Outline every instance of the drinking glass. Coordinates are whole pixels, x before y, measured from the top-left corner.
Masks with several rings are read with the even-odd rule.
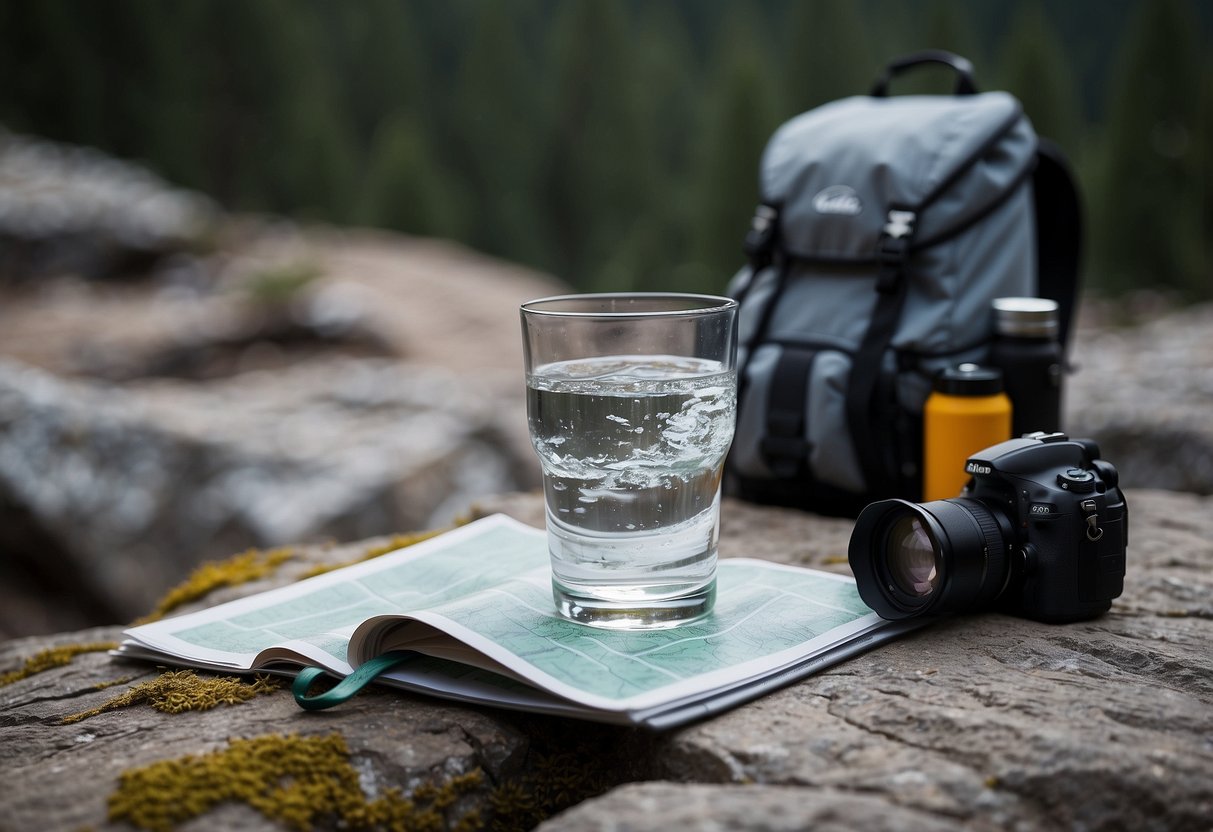
[[[569,295],[535,300],[522,305],[529,434],[542,465],[554,601],[561,614],[574,621],[607,628],[650,628],[674,626],[706,615],[714,604],[722,465],[733,437],[736,408],[736,302],[724,297],[667,293]]]

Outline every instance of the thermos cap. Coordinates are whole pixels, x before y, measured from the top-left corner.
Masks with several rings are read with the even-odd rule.
[[[1003,378],[1001,370],[969,363],[965,363],[955,367],[945,369],[936,376],[933,385],[935,390],[948,395],[961,396],[980,396],[995,395],[1003,391]]]
[[[1020,297],[996,298],[992,303],[995,319],[995,328],[998,334],[1010,336],[1049,338],[1057,337],[1059,329],[1059,307],[1056,301],[1042,298]]]

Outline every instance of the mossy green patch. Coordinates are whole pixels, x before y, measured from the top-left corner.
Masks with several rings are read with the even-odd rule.
[[[208,561],[196,568],[187,579],[168,592],[156,605],[151,613],[134,623],[143,624],[158,620],[185,604],[203,598],[216,589],[221,587],[238,585],[263,578],[271,574],[286,561],[295,556],[291,548],[280,548],[266,551],[251,549],[222,561]]]
[[[297,262],[264,269],[250,276],[247,285],[248,294],[256,302],[270,305],[287,303],[298,296],[307,287],[324,275],[321,270],[315,263]]]
[[[117,642],[96,642],[92,643],[63,645],[42,650],[27,659],[21,668],[0,675],[0,688],[46,670],[67,665],[75,656],[85,653],[106,651],[117,648]]]
[[[165,672],[155,680],[142,683],[98,707],[62,718],[59,724],[71,724],[105,712],[144,703],[162,712],[174,714],[190,711],[208,710],[219,705],[232,705],[247,701],[259,695],[272,693],[280,687],[273,678],[259,676],[252,682],[246,682],[236,677],[199,677],[191,670]]]
[[[157,762],[122,773],[117,789],[108,800],[109,821],[125,821],[147,830],[169,830],[226,802],[242,802],[268,818],[303,831],[323,822],[348,830],[438,830],[450,827],[475,828],[480,820],[475,812],[449,817],[460,797],[479,787],[484,777],[478,769],[437,784],[424,784],[407,797],[398,789],[389,789],[371,801],[361,790],[359,774],[350,762],[348,745],[340,734],[311,737],[271,735],[231,740],[228,747],[208,753]]]

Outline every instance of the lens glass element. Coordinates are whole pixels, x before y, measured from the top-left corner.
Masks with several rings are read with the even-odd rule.
[[[924,597],[930,595],[939,583],[936,546],[929,532],[919,517],[912,514],[901,515],[892,525],[887,538],[885,555],[888,574],[901,592],[914,597]]]

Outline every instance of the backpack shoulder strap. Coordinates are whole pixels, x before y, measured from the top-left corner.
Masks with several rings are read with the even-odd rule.
[[[1083,231],[1081,202],[1075,181],[1068,163],[1059,147],[1048,139],[1040,138],[1036,166],[1033,176],[1034,201],[1037,243],[1038,296],[1058,301],[1059,307],[1060,340],[1064,348],[1068,346],[1071,328],[1076,310]]]
[[[899,206],[890,208],[877,247],[878,267],[875,304],[865,333],[852,359],[852,369],[846,392],[845,405],[849,430],[862,472],[867,494],[882,498],[896,494],[895,472],[891,471],[881,450],[882,418],[875,404],[875,395],[884,358],[900,320],[908,291],[908,262],[918,217],[917,210]]]

